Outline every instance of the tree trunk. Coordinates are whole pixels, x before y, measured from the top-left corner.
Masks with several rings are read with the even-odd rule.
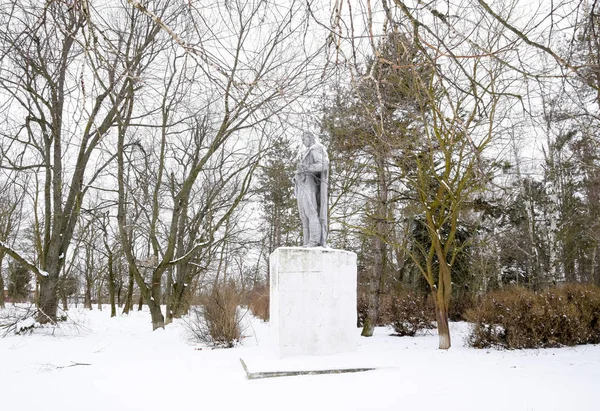
[[[109,250],[108,255],[108,281],[109,279],[108,285],[109,297],[111,309],[111,318],[116,316],[115,288],[115,276],[113,268],[113,254]]]
[[[186,284],[185,279],[180,282],[176,282],[173,289],[173,299],[174,303],[172,309],[174,319],[175,318],[180,318],[188,312],[189,308],[189,288]]]
[[[122,307],[122,297],[121,299],[122,291],[122,285],[123,287],[122,281],[122,277],[121,277],[118,284],[116,291],[117,305],[118,307]]]
[[[189,308],[189,297],[190,289],[189,285],[193,278],[193,270],[191,270],[188,263],[181,263],[177,265],[176,278],[172,288],[172,293],[171,297],[172,303],[171,311],[174,318],[180,318],[188,312]]]
[[[174,318],[179,318],[183,315],[182,311],[184,286],[183,281],[179,281],[179,278],[173,285],[173,288],[171,296],[172,303],[171,308],[172,314]]]
[[[445,258],[440,261],[439,275],[437,288],[432,289],[432,296],[435,302],[436,317],[439,340],[439,349],[449,349],[451,345],[451,342],[449,326],[448,311],[451,293],[450,268],[446,263]]]
[[[598,248],[596,246],[593,251],[592,266],[592,271],[591,280],[593,284],[600,285],[600,269],[599,271],[596,265],[597,265],[597,252]]]
[[[165,325],[165,320],[161,310],[160,304],[161,298],[161,286],[160,281],[155,281],[152,285],[150,291],[150,298],[146,302],[150,310],[152,321],[153,330],[160,328],[164,329]]]
[[[150,310],[153,330],[155,330],[158,328],[164,328],[165,324],[163,315],[161,311],[160,304],[156,303],[152,298],[147,304]]]
[[[164,297],[166,306],[166,313],[165,324],[170,324],[173,319],[172,307],[173,293],[173,282],[172,267],[167,268],[167,280],[165,289],[165,293]]]
[[[440,305],[439,298],[440,298],[439,293],[435,293],[438,294],[433,296],[436,302],[436,314],[437,326],[439,338],[439,349],[449,349],[451,346],[451,341],[449,328],[448,313],[447,308],[443,302]]]
[[[99,311],[102,311],[102,294],[103,280],[99,280],[99,282],[97,290],[97,307]]]
[[[91,310],[92,310],[91,286],[91,281],[86,277],[85,285],[84,300],[84,308]]]
[[[375,237],[375,258],[367,284],[367,294],[366,298],[367,302],[367,310],[362,329],[361,336],[367,337],[371,337],[377,324],[377,320],[379,308],[379,299],[380,295],[379,284],[380,284],[379,277],[383,275],[383,260],[381,250],[381,245],[382,241],[379,237]]]
[[[377,324],[379,309],[380,295],[383,289],[386,264],[387,246],[385,239],[388,238],[388,193],[383,156],[379,156],[377,173],[378,177],[378,195],[376,209],[376,215],[375,232],[373,237],[374,251],[374,260],[367,286],[367,310],[361,335],[365,337],[371,337]]]
[[[0,259],[0,308],[4,308],[5,307],[4,292],[4,281],[1,267],[2,261],[2,259]]]
[[[40,293],[39,276],[36,275],[35,278],[35,284],[34,301],[35,305],[39,307],[40,297]]]
[[[123,313],[123,314],[127,314],[132,310],[133,306],[133,299],[134,279],[134,275],[131,269],[129,269],[129,277],[128,286]]]
[[[39,286],[39,300],[37,321],[43,324],[56,322],[57,317],[58,301],[57,289],[58,283],[58,268],[48,272],[49,275],[40,277]]]

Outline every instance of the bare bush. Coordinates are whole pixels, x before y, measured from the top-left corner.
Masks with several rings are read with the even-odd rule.
[[[477,348],[497,347],[511,349],[556,347],[600,343],[600,287],[587,285],[569,284],[538,293],[517,287],[484,295],[473,309],[467,311],[466,318],[474,324],[467,342],[471,346]]]
[[[389,294],[380,295],[378,314],[376,322],[376,326],[385,326],[392,325],[397,336],[413,336],[420,330],[435,328],[434,305],[432,300],[415,292],[402,290]],[[366,314],[367,305],[366,300],[363,294],[359,292],[357,301],[358,321],[358,326],[361,326]]]
[[[385,326],[391,324],[391,312],[390,308],[391,304],[391,296],[386,294],[379,295],[379,304],[378,311],[374,326]],[[367,316],[368,306],[368,295],[366,291],[363,287],[359,286],[357,294],[357,327],[363,327]]]
[[[246,304],[254,316],[259,318],[264,321],[268,321],[270,317],[270,299],[269,288],[263,285],[254,288],[246,294]]]
[[[216,347],[230,348],[236,345],[242,339],[243,328],[241,324],[244,316],[238,307],[242,302],[242,296],[233,283],[224,284],[216,286],[210,293],[201,297],[202,306],[192,308],[186,322],[187,329],[193,340]]]
[[[390,310],[391,314],[392,322],[395,331],[398,336],[414,336],[418,331],[426,329],[431,329],[435,328],[434,317],[434,309],[433,302],[429,299],[419,296],[412,292],[403,292],[391,298]]]

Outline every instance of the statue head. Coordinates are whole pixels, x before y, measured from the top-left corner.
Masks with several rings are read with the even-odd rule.
[[[309,147],[315,144],[316,140],[314,136],[311,132],[307,131],[305,131],[304,133],[303,131],[302,138],[303,144],[307,147]]]

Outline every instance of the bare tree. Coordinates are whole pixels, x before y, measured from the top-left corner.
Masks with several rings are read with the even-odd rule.
[[[122,112],[130,106],[132,96],[129,92],[150,62],[146,57],[154,52],[154,46],[160,27],[134,8],[120,10],[141,26],[133,25],[134,30],[116,31],[111,24],[122,17],[93,8],[88,1],[39,3],[34,1],[24,1],[17,4],[1,4],[0,17],[5,28],[0,37],[3,75],[0,79],[0,88],[7,99],[1,110],[10,122],[2,137],[3,168],[23,173],[39,173],[43,175],[41,204],[42,216],[39,233],[40,263],[35,265],[25,253],[3,245],[5,252],[25,265],[40,277],[39,321],[55,321],[57,305],[57,284],[86,193],[105,169],[111,156],[101,156],[97,149],[105,140]]]

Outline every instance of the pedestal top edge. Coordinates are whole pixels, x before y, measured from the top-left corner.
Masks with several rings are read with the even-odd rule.
[[[291,246],[284,246],[276,248],[273,252],[274,253],[278,251],[284,251],[307,252],[311,252],[342,253],[356,255],[356,253],[347,250],[324,247],[319,246],[317,247],[313,247]]]

